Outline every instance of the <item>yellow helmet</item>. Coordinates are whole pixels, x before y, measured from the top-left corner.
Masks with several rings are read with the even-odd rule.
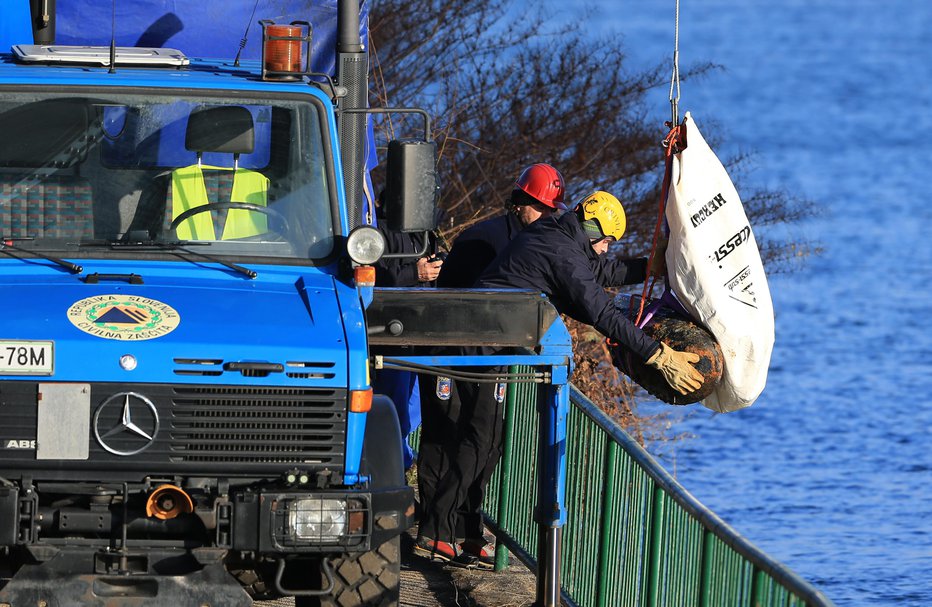
[[[608,192],[602,191],[596,191],[586,196],[576,208],[582,227],[591,238],[601,238],[612,235],[616,241],[621,239],[626,229],[626,216],[622,205],[618,199]]]

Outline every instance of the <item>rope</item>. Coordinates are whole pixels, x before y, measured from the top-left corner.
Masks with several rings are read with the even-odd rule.
[[[678,125],[673,127],[663,141],[663,145],[665,149],[665,171],[662,184],[660,201],[658,207],[658,214],[653,235],[651,251],[648,261],[648,268],[651,267],[655,256],[660,233],[662,228],[665,214],[665,207],[672,178],[673,155],[680,151],[685,140],[684,125]],[[636,326],[640,324],[644,311],[645,301],[651,297],[657,278],[648,276],[645,281],[640,300],[638,312],[635,322]]]

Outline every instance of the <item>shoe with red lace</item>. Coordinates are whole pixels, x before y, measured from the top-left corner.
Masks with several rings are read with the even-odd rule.
[[[412,551],[417,555],[423,557],[431,561],[441,563],[449,563],[461,555],[461,550],[457,545],[450,543],[421,536],[417,538]]]
[[[470,560],[470,565],[479,569],[485,569],[490,570],[494,568],[495,562],[495,549],[493,544],[488,542],[483,538],[468,539],[460,544],[463,558]]]

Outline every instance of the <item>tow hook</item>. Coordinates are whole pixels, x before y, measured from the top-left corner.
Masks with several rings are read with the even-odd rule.
[[[321,561],[321,569],[327,581],[326,585],[322,590],[300,589],[287,589],[282,586],[282,579],[286,564],[286,558],[279,559],[278,565],[273,583],[276,591],[285,596],[325,596],[331,594],[334,588],[334,582],[332,568],[329,558],[324,557]]]

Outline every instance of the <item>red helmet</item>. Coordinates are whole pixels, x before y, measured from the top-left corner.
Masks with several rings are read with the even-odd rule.
[[[566,209],[563,204],[565,189],[564,181],[561,175],[552,165],[540,163],[527,167],[515,182],[515,188],[523,191],[544,205],[554,209]]]

